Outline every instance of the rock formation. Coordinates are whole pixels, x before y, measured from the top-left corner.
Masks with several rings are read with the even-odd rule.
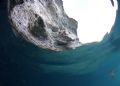
[[[34,44],[41,48],[53,50],[58,51],[60,51],[68,49],[73,49],[81,45],[77,36],[77,21],[73,19],[68,17],[64,11],[63,4],[62,0],[8,0],[8,7],[9,19],[13,29],[14,33],[22,37],[29,42]]]

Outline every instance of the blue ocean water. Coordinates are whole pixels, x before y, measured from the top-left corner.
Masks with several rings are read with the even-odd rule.
[[[118,12],[115,25],[114,25],[110,35],[107,35],[104,40],[100,43],[94,43],[85,45],[74,50],[70,50],[62,52],[56,52],[40,49],[33,45],[25,41],[21,38],[14,35],[8,22],[7,14],[6,10],[0,10],[0,86],[120,86],[120,43],[119,32],[120,34],[119,28],[120,10],[119,8]]]

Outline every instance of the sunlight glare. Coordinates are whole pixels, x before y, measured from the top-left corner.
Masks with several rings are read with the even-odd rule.
[[[117,1],[115,0],[114,1],[115,6],[113,7],[110,1],[111,0],[63,0],[63,3],[65,11],[69,17],[71,17],[78,21],[78,27],[77,32],[79,39],[81,43],[85,43],[96,42],[101,41],[106,33],[109,33],[115,21],[116,15],[117,5]]]

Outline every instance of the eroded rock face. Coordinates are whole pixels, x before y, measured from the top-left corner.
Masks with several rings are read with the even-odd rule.
[[[64,11],[63,4],[62,0],[8,0],[8,10],[10,22],[13,27],[13,31],[17,34],[18,34],[28,41],[42,48],[47,49],[58,51],[60,51],[71,48],[75,48],[79,46],[80,46],[79,40],[77,36],[77,21],[76,21],[73,19],[68,17]]]

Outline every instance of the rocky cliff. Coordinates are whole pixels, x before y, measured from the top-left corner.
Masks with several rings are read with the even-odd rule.
[[[22,37],[29,42],[34,44],[41,48],[53,50],[58,51],[60,51],[72,48],[73,49],[79,46],[80,46],[79,40],[77,36],[77,21],[73,19],[68,17],[64,11],[63,4],[62,0],[8,0],[8,7],[9,19],[13,29],[14,33]]]

